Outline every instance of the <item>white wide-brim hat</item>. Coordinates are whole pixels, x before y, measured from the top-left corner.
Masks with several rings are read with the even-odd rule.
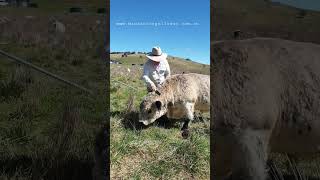
[[[145,56],[149,59],[156,62],[159,62],[167,58],[167,54],[162,52],[160,47],[153,47],[152,50],[152,52]]]

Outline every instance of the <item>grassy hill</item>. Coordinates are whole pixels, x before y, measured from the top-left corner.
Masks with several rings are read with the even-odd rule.
[[[77,7],[82,8],[83,12],[83,13],[90,14],[96,13],[98,8],[106,8],[106,2],[101,0],[93,0],[89,1],[79,0],[55,0],[54,3],[52,1],[48,0],[32,0],[32,3],[36,3],[38,6],[38,8],[29,8],[19,7],[19,10],[15,7],[1,7],[1,11],[6,14],[26,15],[35,14],[39,15],[44,14],[51,14],[49,15],[67,13],[69,12],[69,8],[73,7]]]
[[[147,128],[142,126],[138,122],[138,107],[143,97],[147,92],[144,84],[141,79],[142,71],[140,64],[144,63],[146,59],[144,55],[129,55],[123,58],[118,54],[111,54],[111,59],[121,62],[123,64],[111,64],[111,98],[110,102],[111,108],[111,140],[110,144],[111,166],[111,179],[116,179],[118,178],[127,179],[131,178],[136,179],[209,179],[209,161],[210,157],[209,144],[209,114],[198,114],[196,120],[190,126],[192,134],[190,138],[186,139],[182,139],[180,130],[181,126],[178,122],[159,121]],[[173,74],[185,72],[195,72],[205,74],[209,74],[209,65],[204,65],[189,61],[176,57],[169,57],[168,60]],[[132,64],[139,64],[133,66]]]
[[[209,74],[210,70],[210,66],[182,58],[170,56],[168,56],[167,59],[171,69],[173,73],[191,72],[203,74]],[[147,59],[145,55],[146,54],[135,54],[129,55],[126,57],[122,57],[122,54],[111,54],[110,57],[111,60],[115,60],[124,64],[125,65],[133,65],[131,64],[137,65],[141,65],[145,63]]]
[[[63,14],[64,6],[58,11],[41,13],[41,5],[39,1],[39,9],[11,8],[1,8],[0,18],[8,20],[0,22],[0,49],[12,54],[71,81],[93,90],[93,96],[78,89],[62,83],[24,66],[20,66],[0,55],[0,179],[92,179],[91,173],[94,161],[94,142],[96,134],[106,122],[103,116],[106,111],[105,77],[106,73],[105,64],[100,57],[103,48],[105,16],[93,14]],[[56,31],[49,20],[54,14],[57,20],[65,25],[66,29],[64,33]],[[55,2],[47,1],[48,5],[55,6]]]
[[[320,24],[318,22],[320,18],[320,12],[305,10],[305,16],[301,16],[301,9],[295,8],[277,3],[274,3],[268,0],[245,0],[241,1],[231,0],[216,0],[211,5],[213,9],[211,12],[212,19],[211,28],[213,31],[212,37],[214,41],[218,40],[233,39],[233,31],[240,30],[243,32],[243,38],[256,37],[275,37],[293,40],[320,43],[320,38],[317,33],[320,32]]]

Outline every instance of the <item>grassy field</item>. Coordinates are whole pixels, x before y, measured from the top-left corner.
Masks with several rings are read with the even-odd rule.
[[[299,9],[279,4],[266,0],[244,0],[240,1],[234,0],[217,0],[211,3],[213,10],[211,11],[212,21],[211,25],[212,33],[212,41],[233,39],[233,32],[236,30],[241,30],[241,39],[256,37],[271,37],[299,41],[311,42],[320,44],[320,36],[317,35],[320,31],[320,24],[318,23],[320,19],[320,12],[305,10],[305,16],[301,16],[301,9]],[[270,159],[273,160],[280,174],[287,174],[287,179],[307,179],[307,175],[311,180],[313,176],[316,179],[320,179],[319,169],[320,171],[320,156],[316,155],[311,158],[298,157],[296,162],[292,162],[283,154],[272,154]],[[299,173],[303,177],[299,178]],[[294,170],[296,167],[299,171]]]
[[[93,14],[97,12],[98,8],[106,8],[106,2],[101,0],[93,0],[89,1],[77,0],[55,0],[54,3],[52,1],[48,0],[33,0],[32,2],[37,4],[39,8],[28,8],[20,7],[18,11],[17,11],[16,7],[2,7],[0,8],[3,13],[10,14],[26,15],[35,14],[39,15],[46,14],[51,14],[49,15],[58,14],[65,14],[69,12],[69,8],[73,7],[77,7],[82,8],[83,13],[88,14]]]
[[[231,0],[217,0],[211,3],[212,9],[211,19],[212,39],[216,41],[217,40],[233,39],[233,31],[237,30],[241,30],[243,34],[243,38],[255,37],[259,36],[266,37],[274,37],[293,40],[320,43],[320,37],[317,35],[320,30],[320,24],[318,23],[320,18],[320,12],[306,10],[305,16],[300,16],[301,10],[296,8],[274,3],[268,0],[245,0],[241,1]]]
[[[42,5],[39,0],[39,9],[1,8],[0,18],[8,20],[0,22],[0,49],[30,62],[60,76],[93,90],[93,96],[80,90],[55,80],[40,73],[15,63],[4,57],[0,57],[0,179],[92,179],[91,171],[94,164],[94,142],[96,134],[106,122],[104,115],[106,111],[106,91],[105,87],[106,73],[106,63],[101,58],[104,42],[104,31],[105,17],[95,14],[64,14],[57,11],[53,12],[40,13]],[[65,25],[66,29],[64,33],[56,31],[49,19],[54,15],[58,21]],[[58,9],[62,12],[65,8],[61,5]],[[51,6],[50,2],[46,1],[46,5]]]
[[[138,122],[138,115],[137,108],[143,97],[147,93],[143,82],[140,78],[142,73],[142,66],[139,65],[145,62],[146,57],[139,54],[121,58],[121,55],[112,54],[110,58],[123,63],[121,65],[115,64],[111,64],[111,116],[111,136],[110,141],[111,169],[111,178],[114,179],[177,179],[209,179],[210,175],[209,168],[210,151],[209,150],[209,114],[198,115],[194,123],[191,124],[191,137],[187,139],[182,139],[181,135],[179,122],[159,121],[147,128],[142,126]],[[171,57],[167,58],[173,73],[194,72],[205,74],[209,74],[209,66],[200,64],[175,57]]]

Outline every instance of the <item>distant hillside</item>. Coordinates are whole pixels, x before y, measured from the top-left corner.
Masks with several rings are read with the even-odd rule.
[[[95,13],[97,12],[98,8],[106,8],[107,3],[105,1],[99,0],[93,0],[89,1],[81,0],[57,0],[53,1],[49,0],[33,0],[30,2],[37,4],[38,8],[33,8],[19,7],[19,8],[7,6],[3,7],[1,7],[1,13],[17,15],[32,15],[49,14],[54,15],[51,13],[64,13],[69,12],[69,8],[76,7],[81,8],[82,14]]]
[[[236,0],[216,0],[212,3],[213,9],[211,12],[212,27],[213,32],[212,37],[214,41],[219,40],[233,39],[233,33],[236,29],[242,31],[241,38],[262,37],[274,37],[298,41],[302,41],[320,43],[320,36],[318,35],[320,31],[320,12],[307,10],[303,10],[278,3],[274,3],[268,0],[244,0],[240,1]]]
[[[209,74],[210,72],[210,66],[208,65],[202,64],[189,60],[183,59],[183,58],[168,56],[167,60],[168,60],[170,66],[173,73],[192,72],[196,73]],[[132,65],[132,64],[136,65],[140,65],[145,63],[147,58],[146,58],[145,54],[137,54],[127,55],[127,57],[122,57],[122,54],[110,54],[111,60],[114,60],[120,62],[125,65]]]

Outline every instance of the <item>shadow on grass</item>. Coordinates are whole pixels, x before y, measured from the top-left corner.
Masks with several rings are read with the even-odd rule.
[[[33,158],[34,157],[19,156],[11,157],[7,159],[1,159],[0,162],[1,173],[10,179],[9,177],[12,177],[16,175],[17,170],[20,170],[25,173],[18,175],[23,177],[27,176],[28,177],[32,177],[32,179],[42,179],[55,180],[57,179],[62,180],[66,179],[75,180],[88,180],[92,179],[92,168],[94,163],[89,161],[85,162],[72,158],[67,159],[69,160],[64,160],[52,162],[52,164],[48,163],[49,160]]]
[[[137,130],[139,131],[147,128],[151,126],[155,126],[167,129],[180,127],[176,125],[176,120],[172,120],[166,117],[165,115],[156,120],[153,124],[146,126],[143,123],[139,122],[139,112],[135,111],[130,111],[125,114],[121,121],[125,129]]]
[[[23,155],[10,157],[0,157],[0,178],[11,179],[29,179],[36,180],[40,179],[53,180],[94,180],[107,179],[109,170],[109,166],[104,166],[109,163],[108,155],[109,151],[108,143],[109,138],[107,125],[100,130],[101,131],[97,134],[95,142],[95,160],[82,160],[77,157],[72,156],[68,156],[56,157],[55,154],[48,154],[44,156],[27,156]]]
[[[111,113],[110,111],[110,116],[114,117],[115,116],[120,116],[124,113],[120,111],[112,111]]]
[[[110,166],[105,166],[108,164],[110,164],[110,160],[108,156],[109,154],[110,148],[109,150],[110,138],[108,131],[108,129],[111,127],[107,127],[108,125],[106,124],[100,131],[97,135],[95,141],[95,166],[93,170],[93,178],[94,180],[107,179],[110,171]]]

